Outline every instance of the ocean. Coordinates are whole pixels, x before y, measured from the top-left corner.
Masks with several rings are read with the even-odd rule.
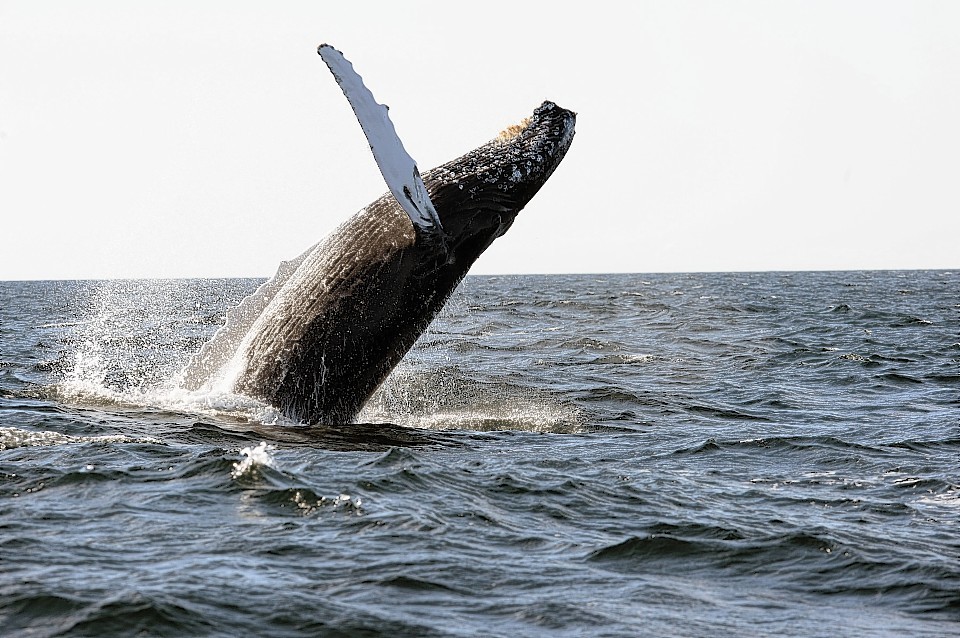
[[[177,388],[177,373],[259,280],[0,282],[0,636],[960,636],[960,271],[860,272],[471,276],[352,425],[303,427],[245,396],[190,393]]]

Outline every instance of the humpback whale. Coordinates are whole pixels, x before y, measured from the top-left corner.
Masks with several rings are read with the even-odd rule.
[[[480,147],[421,175],[404,149],[382,104],[378,104],[348,61],[333,46],[321,45],[318,50],[353,108],[390,190],[347,220],[330,235],[293,260],[281,264],[275,276],[228,313],[225,324],[182,371],[181,386],[191,390],[220,388],[263,400],[294,420],[308,424],[349,423],[424,331],[482,252],[509,229],[515,218],[554,172],[572,142],[576,114],[546,100],[527,118]]]

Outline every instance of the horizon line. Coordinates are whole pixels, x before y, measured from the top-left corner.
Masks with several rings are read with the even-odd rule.
[[[600,276],[623,275],[680,275],[703,274],[758,274],[803,273],[902,272],[952,272],[960,268],[894,268],[840,268],[780,269],[704,270],[626,271],[541,272],[521,273],[467,273],[466,277],[537,277],[560,276]],[[50,278],[6,279],[0,277],[0,283],[57,282],[166,281],[250,280],[270,280],[274,275],[229,276],[170,276],[148,277],[85,277],[56,279]]]

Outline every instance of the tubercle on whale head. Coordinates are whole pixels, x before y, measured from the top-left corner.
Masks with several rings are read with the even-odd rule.
[[[539,138],[539,142],[548,141],[553,142],[559,140],[564,147],[569,146],[574,130],[576,113],[560,107],[554,102],[546,100],[537,108],[531,116],[525,118],[517,124],[509,126],[500,133],[495,141],[505,144],[509,144],[517,138],[530,137]]]
[[[505,233],[520,210],[530,201],[556,169],[568,150],[574,135],[576,114],[546,100],[527,119],[506,129],[496,138],[457,159],[431,170],[422,177],[435,205],[451,249],[471,262],[495,239]]]

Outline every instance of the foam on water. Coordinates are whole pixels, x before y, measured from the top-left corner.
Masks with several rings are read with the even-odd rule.
[[[276,468],[276,463],[272,453],[277,448],[262,441],[257,446],[241,448],[240,452],[245,458],[233,465],[232,477],[235,479],[246,478],[252,478],[257,475],[262,467],[267,467]]]
[[[149,437],[131,437],[123,435],[83,436],[73,436],[51,431],[33,431],[10,427],[0,427],[0,450],[4,450],[25,447],[50,446],[68,444],[101,443],[159,443],[159,440]]]
[[[73,333],[73,359],[55,388],[58,398],[74,404],[140,406],[181,413],[221,417],[278,426],[298,425],[262,401],[231,391],[244,359],[235,352],[211,381],[194,390],[185,389],[181,383],[184,365],[210,335],[209,328],[196,342],[184,343],[167,326],[173,317],[203,313],[202,305],[183,300],[176,306],[177,282],[106,282],[92,291],[87,305],[91,316],[68,327]],[[360,422],[386,422],[410,427],[437,430],[513,430],[562,433],[581,431],[581,411],[572,405],[561,403],[544,393],[510,383],[492,384],[472,380],[456,367],[442,344],[419,344],[372,397],[356,419]],[[245,342],[242,338],[236,347],[240,352]]]
[[[297,425],[275,408],[254,398],[220,389],[204,388],[196,391],[186,390],[168,381],[154,387],[132,387],[120,390],[112,388],[102,382],[102,370],[85,361],[82,366],[91,372],[91,376],[84,376],[84,370],[71,370],[69,377],[55,387],[56,394],[61,399],[77,405],[89,404],[146,407],[173,412],[252,421],[268,425]]]
[[[338,496],[331,498],[324,496],[316,497],[304,491],[298,490],[293,495],[292,499],[297,508],[305,514],[311,514],[325,507],[330,507],[353,513],[358,515],[362,513],[362,499],[358,497],[354,498],[347,494],[339,494]]]
[[[406,363],[398,366],[362,409],[358,417],[359,422],[389,422],[410,427],[438,430],[465,430],[484,431],[513,430],[558,433],[581,432],[583,420],[581,411],[575,406],[557,401],[550,395],[508,383],[481,383],[467,377],[455,366],[448,365],[437,368],[422,368],[423,363]]]

